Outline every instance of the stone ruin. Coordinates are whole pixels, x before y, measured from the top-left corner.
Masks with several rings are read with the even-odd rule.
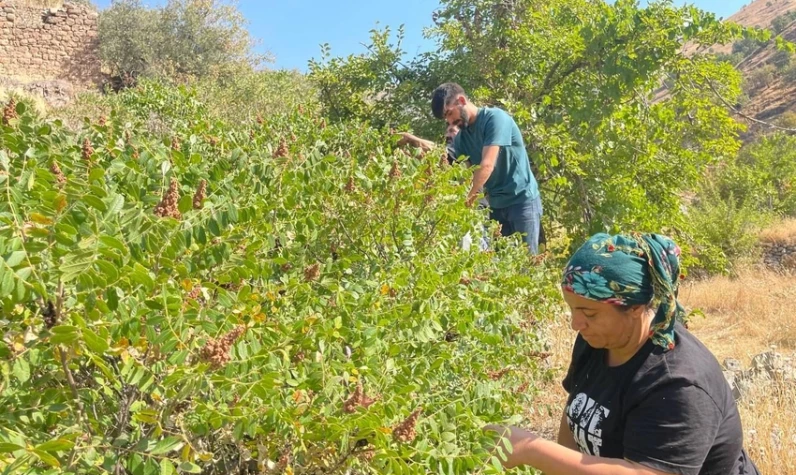
[[[71,88],[81,89],[97,87],[102,82],[101,65],[98,53],[98,13],[89,5],[66,2],[59,8],[46,8],[31,6],[29,2],[18,2],[14,0],[0,0],[0,86],[20,88],[27,91],[40,94],[54,91],[58,94],[71,94]]]
[[[787,241],[774,243],[762,243],[763,249],[763,259],[766,265],[773,268],[792,272],[796,271],[796,238]]]

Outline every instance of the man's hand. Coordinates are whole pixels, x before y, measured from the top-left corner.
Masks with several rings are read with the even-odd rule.
[[[478,167],[474,173],[473,178],[472,185],[467,198],[467,206],[472,206],[479,193],[483,190],[485,184],[493,172],[500,150],[499,146],[490,145],[483,147],[482,154],[482,160]]]
[[[478,198],[478,194],[469,193],[466,199],[465,204],[468,208],[473,206],[475,202],[476,202]]]
[[[411,134],[404,132],[399,133],[401,136],[397,143],[398,146],[403,146],[408,145],[417,146],[417,137]]]
[[[495,434],[497,439],[500,440],[499,444],[507,458],[505,461],[501,460],[502,465],[506,468],[513,468],[525,464],[524,458],[524,454],[527,449],[529,444],[540,437],[526,430],[514,426],[486,425],[483,430],[486,432],[491,432]],[[505,439],[511,444],[511,451],[507,450]]]
[[[430,150],[434,147],[434,143],[430,141],[422,139],[406,132],[402,132],[398,134],[402,137],[398,140],[397,145],[401,147],[408,145],[414,147],[420,148],[422,152],[426,152]]]

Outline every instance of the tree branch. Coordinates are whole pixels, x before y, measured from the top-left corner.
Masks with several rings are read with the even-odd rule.
[[[88,419],[83,402],[80,398],[76,383],[72,372],[69,367],[65,348],[59,345],[58,350],[62,367],[73,397],[78,407],[78,421],[81,422],[85,421],[88,435],[93,435]],[[56,321],[62,321],[62,313],[64,298],[64,287],[63,282],[59,281],[56,300]]]
[[[733,113],[754,123],[789,133],[790,134],[796,134],[796,129],[783,127],[764,121],[757,119],[746,114],[737,109],[718,92],[709,78],[702,76],[706,81],[709,88],[718,99]]]

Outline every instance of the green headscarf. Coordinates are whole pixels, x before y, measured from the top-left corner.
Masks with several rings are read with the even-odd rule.
[[[674,330],[675,320],[684,318],[684,310],[677,300],[677,294],[680,277],[679,248],[671,239],[661,235],[653,234],[611,235],[600,233],[593,236],[571,257],[563,273],[562,288],[586,298],[622,306],[643,305],[650,304],[657,309],[650,331],[650,337],[656,345],[669,349],[674,348]]]

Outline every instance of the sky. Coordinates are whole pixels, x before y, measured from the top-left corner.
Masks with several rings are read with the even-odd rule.
[[[439,0],[339,0],[335,1],[307,0],[238,0],[238,6],[249,22],[248,28],[251,34],[258,42],[257,51],[271,53],[275,58],[275,63],[268,66],[272,68],[297,69],[305,73],[309,59],[320,58],[320,45],[328,42],[333,56],[345,56],[364,52],[372,29],[390,26],[393,32],[403,23],[405,30],[403,50],[411,57],[420,52],[434,49],[434,44],[423,38],[423,28],[431,25],[431,14],[439,5]],[[692,3],[723,18],[728,18],[751,0],[675,0],[677,4]],[[93,0],[99,8],[107,8],[112,0]],[[160,2],[144,0],[145,4],[156,4]]]

